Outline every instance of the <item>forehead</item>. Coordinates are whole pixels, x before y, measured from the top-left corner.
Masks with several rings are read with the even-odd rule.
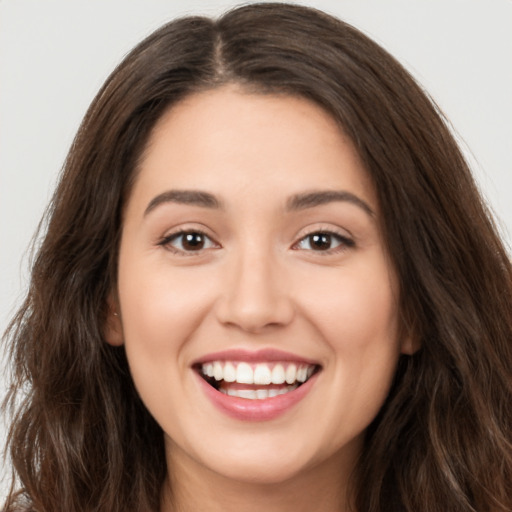
[[[281,190],[289,194],[301,193],[306,189],[347,189],[362,196],[376,207],[373,187],[352,142],[345,134],[334,118],[316,104],[302,97],[279,94],[253,94],[233,85],[190,95],[169,109],[156,124],[141,160],[135,186],[156,194],[166,188],[204,188],[215,194],[227,192],[247,192],[248,185],[253,194],[261,194],[263,199],[271,190]]]

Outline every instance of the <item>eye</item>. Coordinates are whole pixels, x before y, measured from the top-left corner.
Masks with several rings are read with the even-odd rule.
[[[202,232],[197,230],[190,230],[186,231],[180,231],[167,236],[158,244],[163,246],[176,253],[189,253],[200,252],[209,249],[219,247],[217,243],[212,240],[209,236]]]
[[[293,248],[304,250],[319,252],[330,253],[337,252],[346,248],[353,247],[355,244],[353,240],[340,234],[328,231],[318,231],[307,235],[298,241]]]

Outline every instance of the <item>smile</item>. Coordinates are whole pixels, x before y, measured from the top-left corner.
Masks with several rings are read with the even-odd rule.
[[[201,376],[213,387],[224,394],[235,397],[253,400],[260,400],[277,397],[295,390],[312,376],[318,367],[312,364],[297,364],[289,362],[267,362],[251,363],[236,361],[222,361],[218,360],[202,364],[199,369]]]
[[[271,420],[285,413],[304,399],[314,385],[321,370],[321,366],[315,362],[276,350],[261,350],[257,352],[249,352],[242,350],[232,350],[207,356],[193,364],[192,368],[197,376],[197,381],[204,394],[218,410],[236,419],[246,421],[264,421]]]

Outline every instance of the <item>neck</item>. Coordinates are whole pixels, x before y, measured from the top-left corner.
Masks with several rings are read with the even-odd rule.
[[[207,510],[211,512],[233,512],[243,510],[247,512],[311,512],[354,512],[349,503],[349,480],[355,466],[358,451],[354,450],[349,459],[336,455],[318,465],[293,475],[284,481],[276,482],[259,482],[235,480],[211,471],[185,455],[174,456],[169,466],[172,470],[167,479],[163,490],[161,512],[194,512],[198,510]]]

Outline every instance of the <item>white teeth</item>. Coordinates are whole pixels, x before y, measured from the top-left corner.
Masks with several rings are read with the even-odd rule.
[[[236,371],[236,382],[243,384],[254,384],[253,371],[250,365],[243,362],[238,364]]]
[[[275,384],[282,384],[285,382],[286,378],[284,369],[282,365],[280,364],[276,364],[272,371],[272,383]]]
[[[272,381],[272,374],[268,366],[264,364],[257,364],[254,373],[254,384],[263,385],[269,385]]]
[[[307,379],[307,368],[305,367],[300,367],[297,371],[297,373],[296,380],[302,383],[306,381]]]
[[[264,399],[268,398],[269,394],[268,390],[266,389],[257,389],[256,392],[256,398],[259,399]]]
[[[274,384],[278,385],[286,383],[290,385],[297,383],[304,383],[311,377],[315,369],[314,365],[299,365],[291,363],[259,363],[251,366],[248,362],[240,362],[220,361],[207,362],[202,365],[201,370],[204,375],[217,381],[223,380],[228,383],[253,384],[263,386]]]
[[[215,379],[215,380],[219,381],[223,379],[223,368],[220,362],[215,362],[213,366],[213,375]]]
[[[285,379],[288,384],[292,384],[295,382],[296,378],[297,369],[295,364],[291,364],[287,367],[286,371],[285,375],[286,375]]]
[[[254,390],[238,390],[238,395],[240,398],[251,399],[253,400],[257,398],[256,391]]]
[[[224,369],[224,381],[229,382],[235,382],[236,378],[236,369],[233,364],[232,364],[228,362],[228,363],[225,364]]]
[[[297,389],[298,385],[294,385],[279,389],[268,389],[270,390],[262,389],[245,389],[237,390],[229,388],[226,390],[220,387],[220,391],[224,394],[234,397],[243,398],[253,400],[260,400],[268,398],[272,398],[289,392]]]
[[[211,377],[210,378],[214,376],[213,364],[211,363],[207,363],[209,364],[203,365],[203,373],[209,377]]]

